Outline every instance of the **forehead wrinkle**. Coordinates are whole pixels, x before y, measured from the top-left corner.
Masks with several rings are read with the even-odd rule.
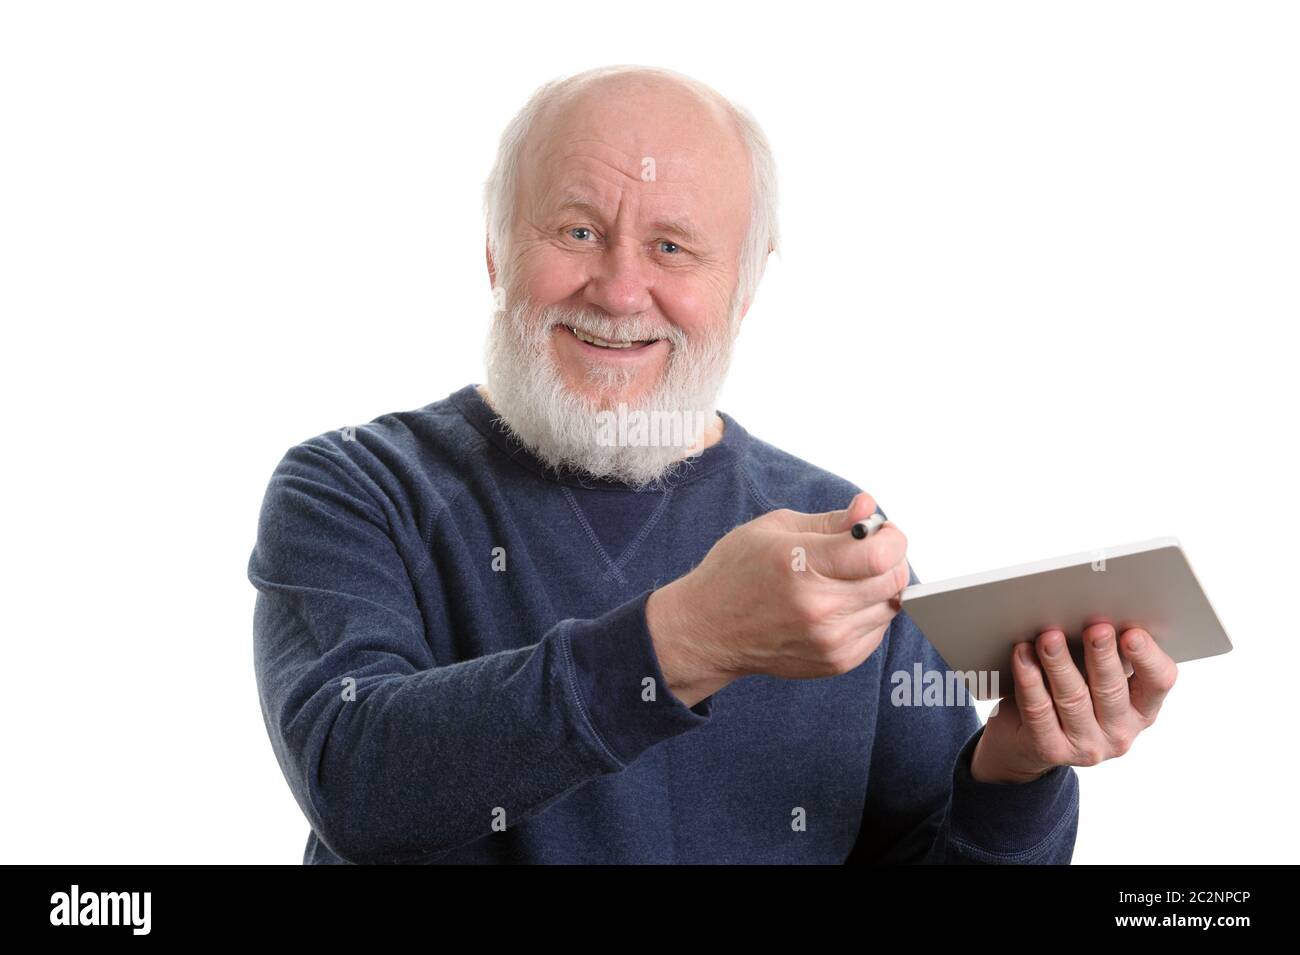
[[[539,149],[533,157],[537,172],[544,175],[567,163],[596,163],[607,167],[619,176],[641,183],[643,161],[648,158],[654,161],[655,182],[688,182],[698,174],[700,150],[689,147],[675,147],[668,151],[644,150],[640,155],[620,149],[603,140],[583,138],[557,140],[553,145]],[[618,160],[608,156],[596,155],[578,148],[584,145],[596,146],[601,151],[614,154]]]
[[[536,157],[536,166],[540,173],[551,173],[561,168],[567,163],[596,163],[608,168],[618,175],[626,178],[639,180],[640,159],[597,140],[566,140],[556,142],[551,148],[539,151]],[[577,147],[588,143],[601,147],[603,151],[614,154],[614,157],[593,154]]]
[[[567,139],[563,144],[556,147],[591,145],[617,153],[630,160],[632,165],[639,167],[642,159],[647,157],[656,158],[656,164],[664,164],[688,162],[693,158],[703,154],[703,150],[691,146],[679,145],[663,150],[649,148],[638,151],[640,155],[635,152],[629,152],[614,146],[605,140],[594,138]]]

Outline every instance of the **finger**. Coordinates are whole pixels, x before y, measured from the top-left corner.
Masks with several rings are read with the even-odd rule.
[[[842,598],[852,611],[876,604],[891,604],[895,610],[900,608],[894,600],[907,586],[910,580],[910,566],[904,558],[884,573],[866,578],[848,580],[836,578],[828,578],[820,582],[820,586],[825,587],[831,593]]]
[[[1109,738],[1130,723],[1131,706],[1129,684],[1116,644],[1114,627],[1107,623],[1098,623],[1085,629],[1083,636],[1085,665],[1096,719]]]
[[[869,637],[882,636],[884,629],[888,627],[896,614],[885,604],[877,604],[847,616],[837,625],[838,640],[848,646],[856,646]]]
[[[810,566],[823,576],[846,580],[858,580],[878,576],[888,572],[904,559],[907,547],[907,538],[894,524],[886,523],[875,533],[864,539],[857,539],[847,532],[835,535],[802,533],[796,546],[803,547]]]
[[[1069,747],[1056,708],[1031,644],[1025,641],[1013,648],[1012,667],[1015,707],[1037,753],[1044,759]]]
[[[759,519],[785,530],[817,534],[835,534],[849,531],[853,524],[870,516],[878,510],[873,497],[865,492],[859,492],[850,501],[847,507],[841,510],[819,513],[805,513],[788,509],[780,509],[768,512]]]
[[[1100,730],[1094,713],[1091,695],[1088,686],[1070,654],[1064,633],[1057,628],[1040,633],[1036,643],[1038,658],[1046,675],[1061,726],[1066,736],[1074,743],[1096,738]]]
[[[1130,698],[1133,706],[1142,717],[1149,722],[1154,720],[1167,694],[1176,681],[1177,667],[1172,658],[1160,648],[1148,632],[1140,628],[1130,628],[1124,632],[1120,641],[1121,651],[1132,664],[1134,672],[1129,682]]]

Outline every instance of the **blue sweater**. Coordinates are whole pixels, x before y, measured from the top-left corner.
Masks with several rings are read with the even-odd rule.
[[[969,757],[982,727],[973,706],[892,706],[893,673],[946,668],[905,612],[895,616],[878,650],[851,673],[811,681],[746,676],[689,708],[666,689],[646,623],[645,603],[652,590],[691,570],[724,533],[776,507],[816,513],[844,507],[859,488],[755,438],[725,413],[725,435],[664,489],[640,492],[615,483],[556,476],[503,431],[473,385],[425,407],[305,441],[287,451],[268,484],[247,575],[257,589],[254,633],[255,669],[265,723],[279,764],[311,827],[303,861],[312,863],[839,863],[846,862],[1069,863],[1079,812],[1077,775],[1065,766],[1021,786],[975,782]]]

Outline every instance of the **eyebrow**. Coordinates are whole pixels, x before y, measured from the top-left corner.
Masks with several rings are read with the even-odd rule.
[[[658,219],[650,224],[651,229],[661,234],[672,235],[693,244],[697,240],[698,234],[689,219]],[[569,195],[564,198],[558,207],[558,211],[571,210],[581,212],[597,220],[603,220],[605,216],[602,210],[587,198],[577,195]]]

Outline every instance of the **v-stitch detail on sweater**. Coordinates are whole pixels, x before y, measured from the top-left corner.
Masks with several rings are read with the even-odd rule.
[[[606,582],[614,579],[621,585],[626,586],[628,582],[622,571],[633,557],[665,512],[674,494],[675,488],[670,487],[665,490],[662,499],[630,543],[616,559],[611,557],[594,530],[571,489],[567,487],[560,487],[584,533],[607,568],[600,578]]]

